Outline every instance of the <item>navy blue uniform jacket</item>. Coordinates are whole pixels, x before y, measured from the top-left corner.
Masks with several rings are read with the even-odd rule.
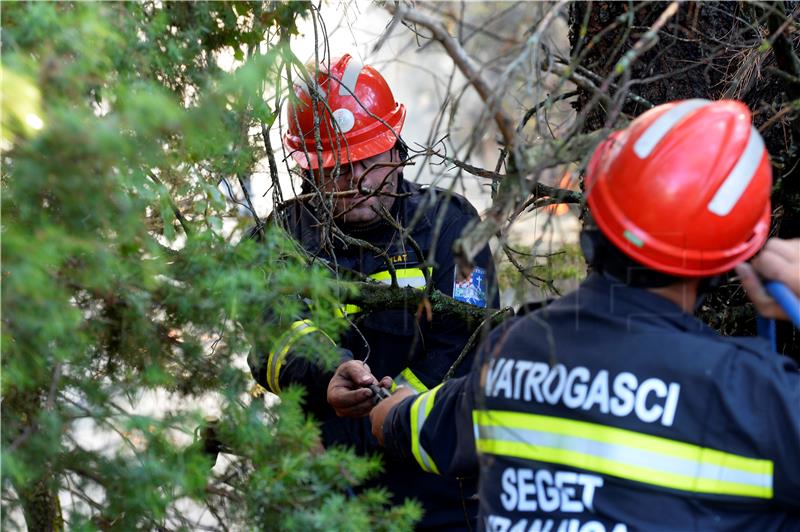
[[[438,264],[431,272],[434,288],[445,294],[479,306],[497,307],[496,299],[485,295],[495,286],[491,254],[487,247],[476,258],[473,274],[456,285],[453,244],[466,224],[479,216],[464,197],[422,187],[400,179],[398,192],[408,194],[394,202],[391,213],[402,227],[408,228],[419,249],[400,237],[397,230],[388,223],[357,232],[350,229],[347,234],[386,251],[395,267],[398,285],[424,288],[423,262],[426,257]],[[472,331],[463,322],[434,314],[432,321],[415,319],[417,307],[363,314],[348,307],[348,317],[355,324],[339,339],[344,359],[363,359],[369,350],[368,365],[377,378],[387,375],[421,393],[439,384],[466,344]],[[296,342],[283,354],[284,345],[254,351],[250,358],[251,371],[260,384],[276,394],[292,383],[307,387],[305,408],[322,422],[323,443],[327,446],[338,444],[352,447],[360,454],[383,452],[374,438],[367,418],[353,419],[337,417],[326,401],[326,390],[333,372],[321,368],[302,355],[302,342]],[[388,487],[396,502],[415,497],[423,505],[424,513],[418,529],[463,530],[477,518],[476,478],[441,478],[387,457],[383,473],[370,484]],[[385,282],[390,281],[385,260],[360,247],[334,240],[334,250],[327,250],[320,246],[319,223],[307,206],[298,203],[283,212],[285,226],[309,253],[334,263],[341,268],[353,270]],[[456,369],[456,375],[468,374],[474,357],[470,356]],[[308,325],[298,321],[293,326],[299,331]]]
[[[770,351],[759,339],[723,338],[668,300],[595,274],[589,277],[579,289],[547,307],[495,330],[480,350],[474,371],[427,393],[403,400],[388,416],[383,427],[388,452],[446,475],[480,469],[480,526],[493,532],[730,531],[800,530],[800,371],[796,362]]]

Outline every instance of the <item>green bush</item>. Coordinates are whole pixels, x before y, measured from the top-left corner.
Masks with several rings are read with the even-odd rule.
[[[354,496],[351,489],[381,467],[376,459],[358,458],[343,448],[320,451],[318,427],[300,411],[301,390],[290,390],[279,403],[266,405],[248,394],[252,381],[243,362],[251,344],[267,342],[284,331],[269,316],[290,315],[299,308],[299,296],[316,300],[314,320],[335,334],[336,287],[325,272],[307,266],[284,235],[268,230],[264,243],[234,242],[221,224],[229,213],[216,183],[249,174],[265,152],[248,134],[252,125],[271,125],[274,115],[263,96],[264,86],[276,88],[296,21],[312,9],[308,3],[144,3],[46,3],[4,4],[2,11],[2,413],[3,527],[15,528],[23,517],[30,530],[155,529],[195,529],[200,518],[213,527],[322,530],[407,529],[420,513],[414,504],[389,510],[385,493],[371,491]],[[200,445],[190,445],[193,431],[207,413],[198,406],[210,402],[220,411],[219,435],[237,452],[226,468],[212,472]],[[221,70],[214,59],[221,53],[233,54],[242,63],[232,74]],[[331,350],[315,354],[333,364]],[[239,220],[240,230],[254,221]],[[142,409],[155,400],[157,408]]]

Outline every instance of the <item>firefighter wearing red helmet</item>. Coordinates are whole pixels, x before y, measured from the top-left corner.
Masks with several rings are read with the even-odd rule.
[[[477,307],[498,306],[493,288],[492,258],[487,247],[478,255],[475,268],[466,276],[456,272],[452,248],[463,227],[479,215],[463,197],[431,187],[422,187],[403,179],[402,164],[408,155],[400,136],[405,117],[404,105],[397,103],[385,79],[372,67],[347,54],[298,81],[287,114],[288,130],[283,141],[290,155],[305,174],[304,192],[336,193],[329,210],[325,203],[326,195],[310,194],[314,200],[291,203],[275,215],[309,254],[345,270],[354,271],[381,282],[424,289],[429,279],[434,289]],[[349,414],[368,411],[374,391],[346,379],[347,370],[369,356],[369,366],[377,373],[391,376],[421,393],[437,386],[458,358],[471,333],[462,322],[434,313],[432,319],[415,317],[418,307],[367,313],[352,305],[342,305],[342,313],[352,324],[338,344],[343,363],[332,383],[333,396],[350,403]],[[300,316],[273,345],[259,347],[250,356],[251,373],[262,386],[279,395],[291,383],[306,387],[305,409],[321,422],[324,445],[346,445],[363,454],[382,450],[371,434],[369,420],[338,417],[326,400],[326,391],[333,374],[302,355],[309,342],[331,342],[317,326]],[[383,473],[370,485],[385,486],[398,502],[411,497],[422,503],[424,515],[418,529],[463,530],[473,526],[477,515],[476,479],[454,479],[431,475],[398,461],[385,460]],[[335,230],[326,233],[322,221],[332,211]],[[471,357],[456,368],[456,374],[467,374],[471,365]]]
[[[480,348],[474,372],[424,394],[397,393],[371,411],[374,433],[385,442],[387,452],[448,476],[480,469],[480,523],[483,529],[499,532],[537,531],[580,532],[651,530],[800,530],[800,369],[795,361],[776,353],[760,338],[723,338],[691,315],[702,293],[715,276],[747,261],[765,242],[769,222],[771,173],[768,155],[746,107],[735,101],[688,100],[654,107],[597,147],[586,172],[585,187],[596,228],[587,230],[583,242],[594,270],[576,291],[542,309],[497,328]]]
[[[329,71],[323,64],[320,74],[310,83],[300,79],[295,87],[296,102],[292,103],[288,116],[288,131],[285,137],[285,144],[296,163],[303,169],[332,168],[349,162],[362,160],[389,151],[399,140],[405,117],[405,106],[396,101],[385,79],[372,67],[362,63],[348,54],[332,62]],[[319,122],[319,140],[314,133],[315,120]]]

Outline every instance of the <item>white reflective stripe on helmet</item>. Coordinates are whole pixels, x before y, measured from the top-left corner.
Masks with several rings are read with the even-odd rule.
[[[639,137],[634,145],[634,151],[639,158],[643,159],[649,156],[652,151],[665,135],[682,119],[688,114],[697,109],[713,103],[709,100],[705,99],[689,99],[675,106],[663,114],[649,126],[645,132]]]
[[[745,150],[708,205],[708,210],[720,216],[727,216],[741,197],[754,176],[764,155],[765,146],[763,139],[757,130],[751,126],[751,132]]]
[[[319,97],[323,99],[327,99],[327,93],[319,84],[312,80],[312,83]],[[308,95],[311,96],[311,92],[309,90],[308,86],[303,79],[295,81],[295,85]]]
[[[363,64],[356,58],[351,58],[346,67],[341,80],[338,94],[341,96],[350,96],[354,95],[358,78],[363,68]]]

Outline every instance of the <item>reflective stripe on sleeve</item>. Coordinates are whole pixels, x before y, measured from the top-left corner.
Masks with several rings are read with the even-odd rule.
[[[270,352],[268,360],[267,371],[267,384],[269,388],[273,393],[277,394],[281,393],[279,382],[280,371],[288,353],[293,344],[305,335],[318,331],[324,335],[329,341],[333,342],[325,333],[313,325],[312,321],[307,319],[293,322],[290,327],[290,330],[283,334],[277,341],[277,348]]]
[[[423,270],[419,268],[408,268],[406,269],[396,269],[395,274],[397,281],[399,287],[411,287],[421,289],[426,286],[426,280]],[[362,312],[362,310],[359,306],[351,304],[343,304],[335,310],[336,317],[344,317]],[[371,274],[369,277],[384,284],[391,285],[391,275],[389,271],[381,271]],[[432,275],[433,268],[428,268],[428,278]]]
[[[475,410],[473,414],[477,450],[481,453],[512,457],[564,465],[661,487],[691,492],[770,499],[773,495],[773,461],[751,458],[669,439],[603,425],[554,417],[515,412]]]
[[[411,408],[411,442],[412,452],[415,458],[423,470],[427,472],[439,474],[439,470],[433,460],[424,449],[420,443],[420,436],[427,418],[434,405],[436,393],[441,386],[440,384],[431,390],[418,396],[414,401]]]

